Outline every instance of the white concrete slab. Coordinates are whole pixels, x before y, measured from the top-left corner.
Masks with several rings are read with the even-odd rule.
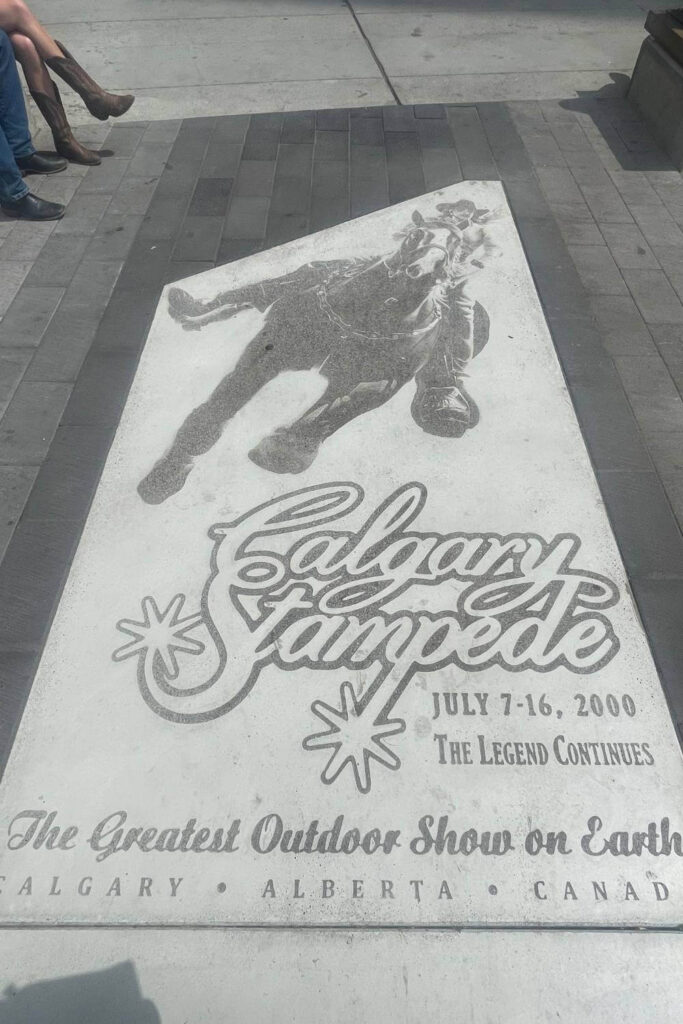
[[[523,71],[498,74],[490,73],[397,76],[392,79],[392,83],[402,103],[467,103],[499,102],[504,95],[506,102],[535,100],[570,99],[594,93],[614,85],[611,72],[603,70],[592,71],[548,72]],[[623,75],[630,74],[630,67],[626,66],[616,72]]]
[[[89,21],[133,21],[154,19],[161,21],[182,19],[191,21],[197,18],[234,19],[248,17],[286,17],[307,15],[316,16],[330,14],[338,16],[345,5],[338,0],[228,0],[170,0],[91,0],[86,11],[79,0],[36,0],[32,7],[45,22],[83,22],[86,13]]]
[[[102,85],[117,92],[134,91],[138,99],[124,120],[157,119],[275,110],[392,103],[392,97],[370,52],[347,9],[337,3],[237,4],[134,3],[119,1],[88,10],[88,17],[74,20],[74,6],[68,3],[38,9],[54,37],[62,41]],[[71,123],[82,126],[93,121],[78,97],[65,87],[62,95]]]
[[[414,12],[383,15],[363,14],[361,22],[390,77],[397,76],[470,74],[542,71],[578,71],[630,67],[634,63],[633,40],[634,30],[642,25],[642,12],[635,10],[630,14],[617,16],[609,12],[597,17],[595,13],[579,12],[559,15],[552,11],[507,12],[460,11],[457,17],[448,12],[435,12],[419,17]]]
[[[673,926],[683,918],[682,757],[502,187],[496,182],[467,182],[190,279],[164,293],[50,636],[0,795],[0,915],[5,922],[358,925],[532,924]]]
[[[451,1020],[473,1024],[524,1024],[549,1021],[565,1024],[612,1024],[630,1019],[642,1024],[678,1024],[683,993],[680,970],[682,935],[669,934],[464,932],[430,931],[265,930],[167,930],[141,929],[41,931],[25,929],[0,933],[0,1020],[5,1024],[73,1024],[78,1021],[108,1024],[210,1024],[220,1021],[259,1024],[316,1024],[324,1019],[352,1024],[413,1024],[418,1020]]]
[[[212,116],[218,113],[231,115],[278,111],[296,111],[308,109],[315,103],[324,108],[366,106],[391,104],[392,98],[382,78],[346,78],[342,79],[218,84],[189,88],[185,86],[157,88],[135,88],[136,102],[122,121],[149,121],[180,118]],[[99,123],[89,119],[77,97],[65,98],[65,107],[73,123],[81,126],[79,138],[94,125]]]
[[[107,78],[104,84],[121,89],[187,87],[234,83],[281,82],[336,78],[379,77],[376,66],[353,22],[343,15],[314,17],[194,18],[189,32],[185,19],[164,20],[162,47],[158,20],[70,24],[68,29],[69,47],[85,66],[92,67],[106,61]],[[55,23],[49,28],[59,40],[66,35],[66,26]],[[113,37],[118,42],[115,50],[110,46]]]
[[[55,35],[66,43],[95,77],[113,90],[135,89],[139,99],[125,120],[220,114],[236,112],[392,103],[394,99],[376,64],[371,47],[379,54],[402,102],[469,102],[572,97],[579,90],[597,90],[611,83],[610,73],[629,73],[645,34],[643,4],[625,0],[462,0],[454,4],[439,0],[366,0],[352,4],[368,40],[363,40],[348,6],[338,0],[192,0],[95,0],[85,8],[78,0],[35,0],[33,7]],[[67,111],[74,125],[90,124],[90,117],[70,90],[63,90]]]

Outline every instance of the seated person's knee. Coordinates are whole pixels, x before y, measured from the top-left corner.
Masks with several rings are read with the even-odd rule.
[[[35,46],[31,39],[19,32],[10,33],[10,39],[16,58],[20,61],[27,59],[34,58],[38,56]]]
[[[7,0],[5,5],[8,10],[9,14],[13,21],[18,22],[22,21],[29,13],[29,10],[23,0]]]

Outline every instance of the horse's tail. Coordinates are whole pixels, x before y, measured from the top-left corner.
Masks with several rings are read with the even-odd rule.
[[[181,322],[187,317],[194,317],[202,315],[205,311],[205,305],[199,300],[194,299],[187,291],[177,287],[169,289],[168,298],[169,313],[175,321]]]
[[[186,291],[175,286],[168,292],[168,306],[170,315],[174,320],[182,325],[185,330],[199,330],[207,324],[215,321],[228,319],[243,309],[252,307],[253,303],[248,301],[228,301],[228,296],[233,299],[236,293],[227,293],[207,302],[195,299]]]

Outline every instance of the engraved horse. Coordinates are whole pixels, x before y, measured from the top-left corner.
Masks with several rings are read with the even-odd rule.
[[[288,274],[221,293],[210,301],[196,300],[181,288],[172,288],[168,296],[170,315],[188,331],[198,331],[211,322],[227,320],[246,308],[265,313],[263,326],[245,349],[233,370],[220,382],[210,397],[185,419],[172,444],[137,487],[142,498],[150,504],[160,504],[183,487],[196,458],[212,448],[233,416],[266,384],[282,372],[316,369],[327,382],[325,393],[293,423],[279,428],[253,446],[248,458],[261,467],[275,473],[300,473],[312,464],[322,443],[350,420],[384,404],[414,377],[417,387],[411,410],[417,424],[430,433],[457,438],[478,423],[479,410],[463,384],[469,362],[488,341],[489,319],[483,307],[468,296],[465,285],[471,273],[482,267],[486,246],[481,229],[468,241],[477,220],[484,221],[487,211],[476,210],[472,202],[462,201],[437,205],[437,216],[426,219],[416,210],[396,249],[388,255],[309,263]]]

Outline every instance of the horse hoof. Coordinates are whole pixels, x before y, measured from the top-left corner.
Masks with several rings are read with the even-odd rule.
[[[137,488],[138,493],[145,503],[155,505],[161,504],[174,494],[181,490],[191,470],[191,466],[184,466],[179,469],[172,470],[164,463],[156,465],[152,470],[139,484]]]
[[[311,442],[306,443],[298,439],[281,435],[274,435],[262,439],[248,454],[249,459],[263,469],[280,474],[290,473],[295,474],[301,473],[310,467],[316,457],[319,445]]]

